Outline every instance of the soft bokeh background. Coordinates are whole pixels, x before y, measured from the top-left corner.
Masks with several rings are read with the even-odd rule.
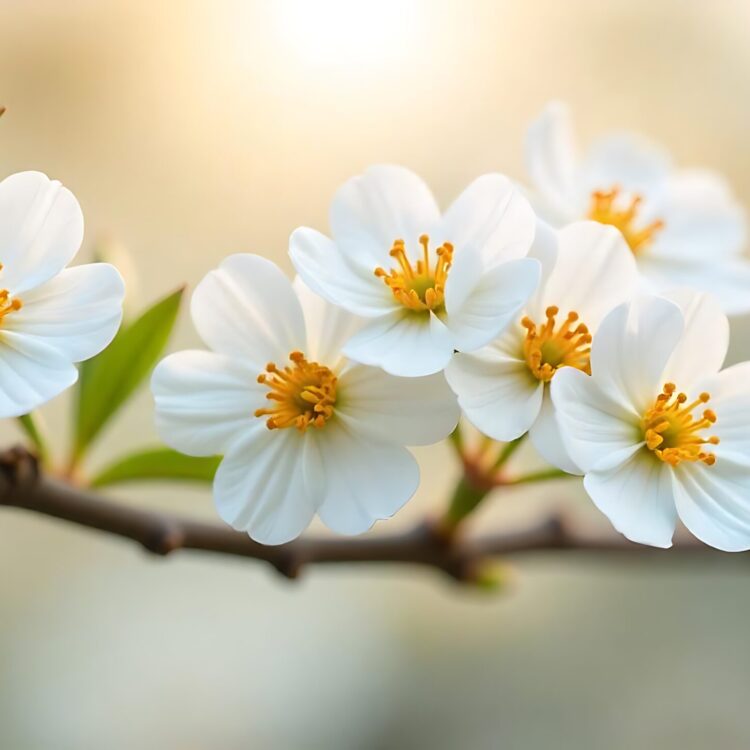
[[[290,268],[285,248],[290,231],[302,223],[325,229],[328,199],[341,182],[373,162],[401,162],[422,174],[445,203],[478,173],[497,169],[522,178],[521,146],[525,125],[552,96],[571,102],[582,141],[612,127],[638,129],[669,145],[680,163],[721,169],[746,203],[750,203],[750,46],[747,42],[750,8],[744,0],[651,0],[467,2],[317,0],[250,2],[4,0],[0,6],[0,102],[9,108],[0,123],[0,173],[36,168],[64,181],[81,200],[87,221],[86,258],[97,243],[117,241],[131,253],[137,278],[129,301],[138,308],[185,280],[192,286],[225,255],[239,251],[260,252]],[[748,738],[750,575],[744,562],[605,561],[549,555],[520,561],[511,590],[493,597],[460,589],[427,571],[389,568],[309,569],[301,582],[290,585],[256,563],[186,555],[154,560],[128,544],[6,509],[0,516],[0,748],[272,748],[276,749],[487,748],[746,748]],[[479,526],[515,522],[562,502],[590,523],[602,523],[572,483],[546,487],[543,498],[519,494],[497,499],[476,519]],[[423,488],[390,529],[437,509],[456,468],[445,446],[422,450]],[[149,397],[144,392],[106,435],[92,463],[154,439]],[[151,504],[213,517],[207,491],[132,487],[118,493],[126,502]],[[69,402],[63,397],[44,412],[64,453]],[[750,353],[742,324],[735,326],[734,357]],[[185,315],[173,346],[197,343]]]

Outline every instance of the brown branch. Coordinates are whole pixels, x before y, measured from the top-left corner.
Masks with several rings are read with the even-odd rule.
[[[178,550],[204,551],[265,561],[286,577],[295,578],[306,564],[345,563],[390,563],[413,564],[435,568],[460,581],[476,580],[484,564],[491,558],[547,551],[563,550],[592,553],[632,553],[663,555],[677,552],[721,554],[692,539],[682,541],[668,552],[634,544],[613,533],[588,537],[565,522],[561,516],[553,515],[525,529],[471,539],[461,534],[448,538],[439,533],[436,526],[424,523],[404,533],[358,537],[305,537],[280,546],[265,546],[253,541],[246,535],[222,525],[202,522],[116,503],[90,492],[40,474],[34,457],[23,448],[15,448],[0,455],[0,505],[18,508],[67,521],[78,525],[135,541],[150,552],[163,556]]]

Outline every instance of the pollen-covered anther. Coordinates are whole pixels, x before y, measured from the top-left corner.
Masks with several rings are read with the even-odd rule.
[[[0,290],[0,325],[7,314],[22,309],[22,304],[21,300],[10,296],[10,292],[6,289]]]
[[[0,325],[5,316],[10,313],[22,309],[22,303],[20,299],[11,297],[9,290],[5,289],[0,289]],[[0,272],[4,266],[0,262]]]
[[[619,187],[614,187],[609,190],[593,191],[591,198],[591,203],[588,218],[600,223],[614,226],[620,231],[633,253],[636,254],[652,242],[655,234],[664,227],[664,222],[660,220],[655,220],[643,226],[637,226],[637,216],[641,208],[642,197],[636,194],[631,196],[629,202],[620,199],[621,191]]]
[[[527,316],[521,320],[521,325],[527,330],[523,346],[523,353],[530,371],[539,381],[549,382],[560,367],[570,366],[590,374],[590,354],[592,337],[586,325],[580,322],[578,313],[574,311],[569,312],[561,324],[557,326],[558,306],[550,306],[545,310],[546,320],[540,327]]]
[[[381,267],[376,268],[374,272],[390,289],[395,299],[406,308],[416,311],[441,311],[444,307],[445,284],[452,261],[454,248],[451,243],[445,242],[434,250],[435,262],[431,264],[428,235],[424,234],[419,237],[419,243],[422,248],[422,255],[413,266],[406,253],[405,242],[402,238],[395,240],[389,254],[397,261],[398,267],[387,271]]]
[[[706,452],[704,446],[719,444],[719,438],[715,436],[703,437],[699,433],[715,424],[717,420],[715,412],[705,408],[697,419],[693,413],[696,409],[710,400],[710,395],[705,392],[699,394],[698,398],[689,403],[687,395],[681,392],[677,393],[674,383],[667,383],[643,417],[643,431],[645,444],[659,459],[673,466],[677,466],[682,461],[699,461],[712,466],[716,460],[715,454]]]
[[[266,424],[269,430],[293,427],[304,433],[308,427],[322,428],[334,414],[337,378],[330,369],[315,362],[309,362],[300,351],[295,351],[288,356],[292,364],[281,368],[272,362],[267,364],[265,372],[258,375],[257,382],[267,385],[269,390],[265,398],[276,403],[274,406],[258,409],[253,413],[255,417],[268,417]]]

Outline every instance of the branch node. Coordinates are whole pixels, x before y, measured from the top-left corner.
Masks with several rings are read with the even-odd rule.
[[[28,488],[37,483],[40,473],[37,457],[22,446],[18,445],[4,451],[0,452],[0,474],[4,485],[2,494],[6,496],[17,490]]]
[[[166,523],[154,528],[152,532],[142,540],[142,546],[148,551],[158,555],[165,556],[178,549],[184,546],[185,536],[181,529],[171,524]]]
[[[569,532],[569,524],[562,511],[552,515],[547,521],[548,533],[553,547],[560,548],[571,546],[571,538]]]
[[[298,579],[301,572],[302,567],[301,563],[282,561],[274,564],[274,567],[279,574],[289,580],[294,580]]]

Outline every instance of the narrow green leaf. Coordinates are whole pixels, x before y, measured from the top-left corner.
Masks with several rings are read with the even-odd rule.
[[[39,416],[29,413],[18,418],[19,425],[33,446],[42,465],[46,465],[49,460],[49,452],[46,438],[44,424]]]
[[[220,462],[221,457],[189,457],[168,448],[154,448],[135,453],[118,460],[101,471],[91,482],[91,486],[100,487],[127,482],[149,480],[174,480],[211,483]]]
[[[156,303],[131,323],[124,324],[109,347],[94,358],[82,363],[78,388],[77,416],[71,465],[77,464],[105,425],[150,373],[164,350],[175,322],[184,288],[180,288]]]

